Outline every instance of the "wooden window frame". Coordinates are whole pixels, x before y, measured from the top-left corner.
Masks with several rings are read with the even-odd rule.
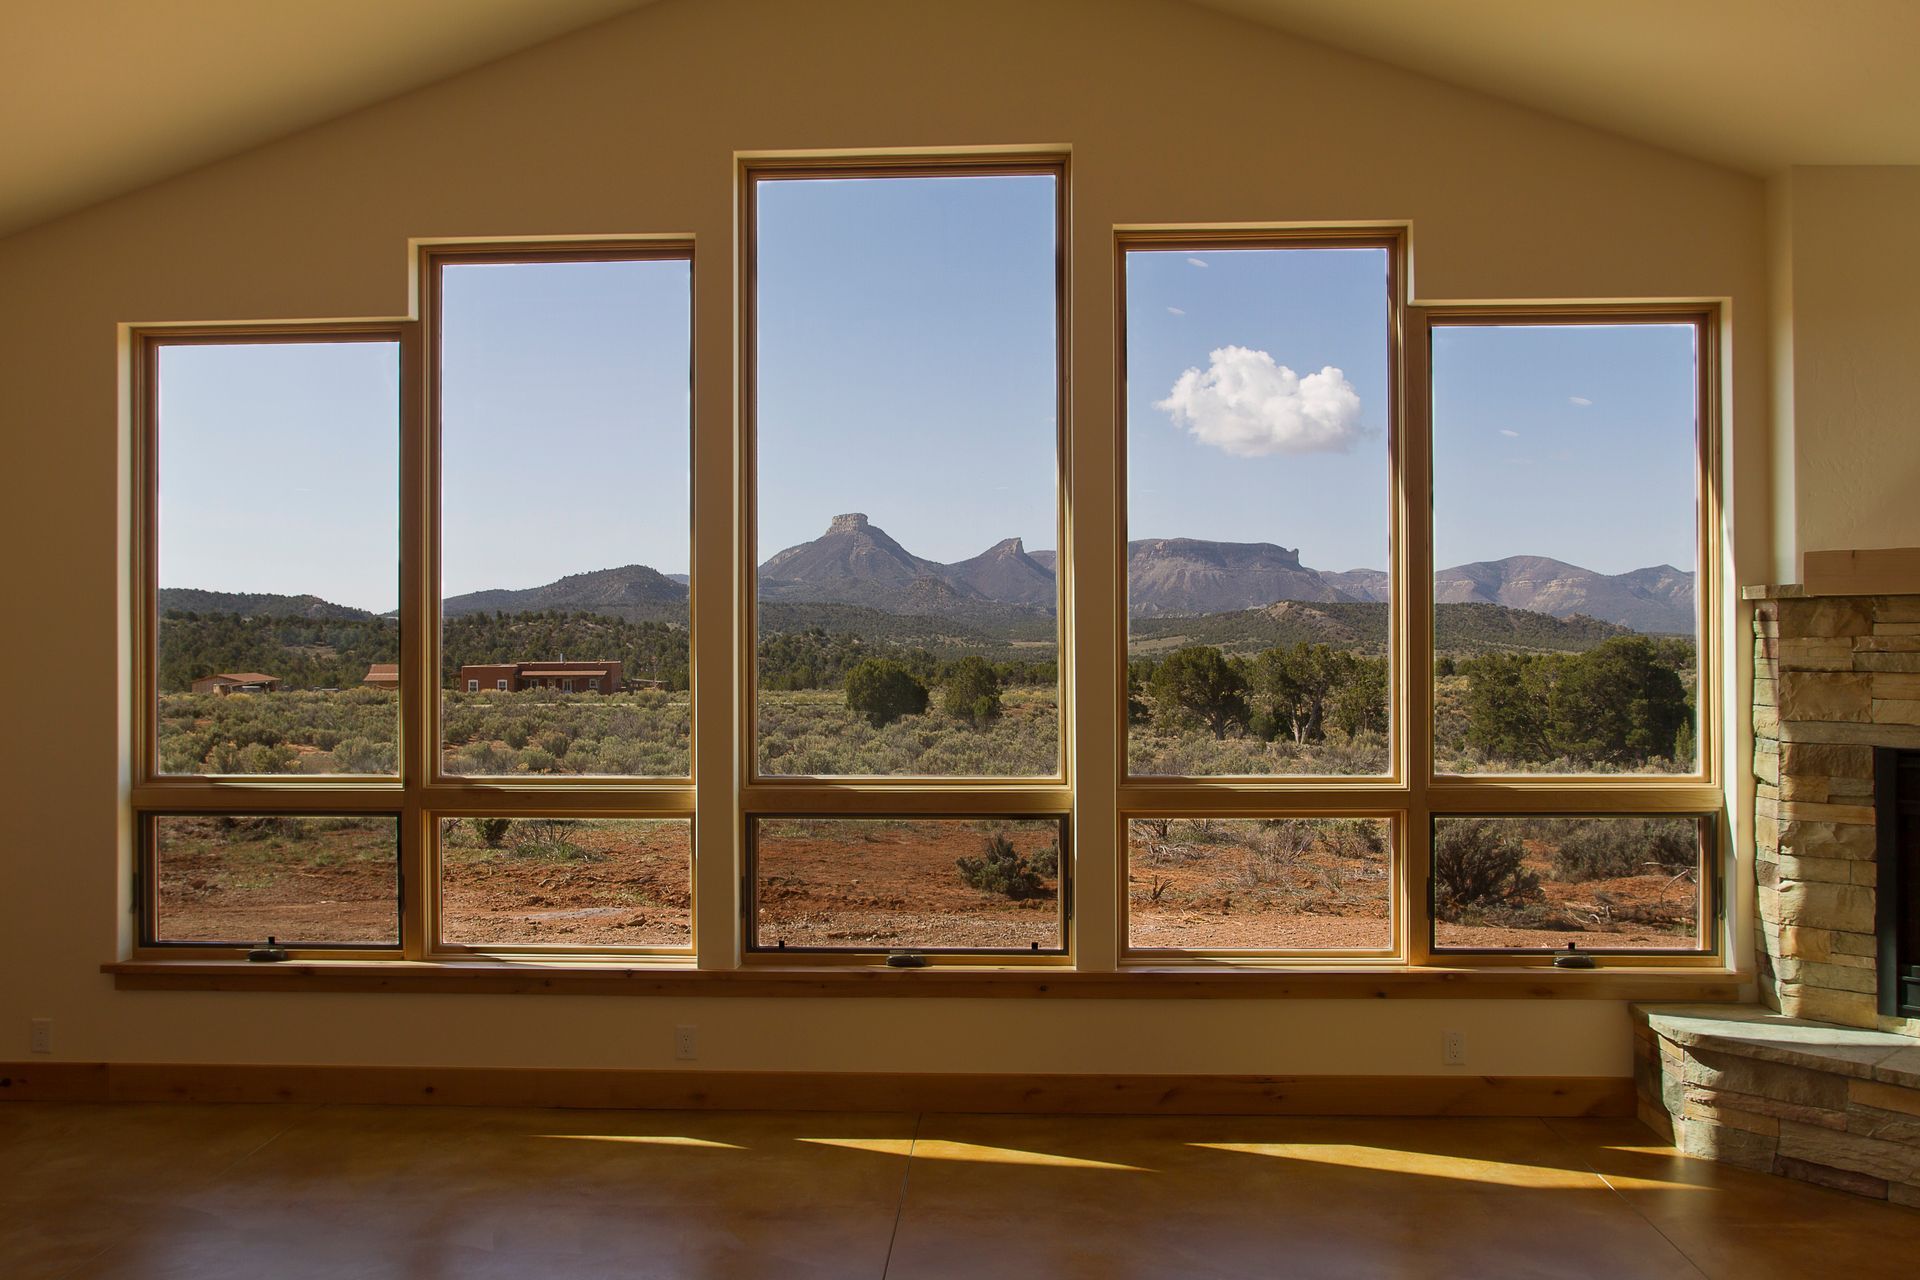
[[[741,268],[732,284],[735,408],[726,437],[702,441],[725,418],[699,408],[699,355],[726,326],[701,319],[702,284],[694,261],[693,555],[708,570],[705,612],[696,572],[689,605],[695,743],[687,778],[464,778],[439,772],[439,432],[437,428],[437,263],[694,256],[691,236],[416,244],[414,268],[420,318],[332,323],[130,326],[132,759],[126,794],[133,819],[134,937],[127,959],[102,966],[127,988],[781,995],[1368,998],[1734,998],[1726,915],[1730,866],[1721,695],[1720,306],[1700,301],[1426,306],[1403,300],[1412,235],[1406,225],[1076,228],[1065,153],[1032,149],[995,153],[735,156]],[[752,196],[756,179],[973,173],[1048,172],[1058,180],[1057,307],[1060,772],[1048,778],[757,777],[754,493]],[[1392,773],[1384,777],[1130,778],[1124,755],[1126,616],[1125,260],[1130,246],[1287,247],[1371,242],[1394,246],[1393,419]],[[1432,771],[1431,328],[1447,323],[1671,323],[1682,318],[1700,326],[1699,772],[1687,777],[1435,776]],[[157,774],[154,370],[166,344],[331,341],[397,341],[400,350],[400,751],[396,775],[216,777]],[[1063,821],[1064,952],[943,952],[927,970],[884,969],[885,952],[746,952],[753,871],[747,830],[756,818],[821,814],[914,817],[1050,817]],[[1478,815],[1677,815],[1712,819],[1715,846],[1702,873],[1714,945],[1696,954],[1603,952],[1599,973],[1552,971],[1550,952],[1434,951],[1430,880],[1433,818]],[[1383,817],[1395,830],[1392,952],[1216,951],[1129,947],[1126,826],[1133,817]],[[234,947],[152,943],[151,816],[224,814],[399,816],[401,946],[295,949],[288,965],[249,965]],[[692,948],[458,947],[439,943],[437,827],[443,817],[689,818],[695,838]],[[1116,316],[1114,424],[1100,431],[1072,421],[1073,332],[1073,306],[1098,308],[1111,283]],[[1118,658],[1118,697],[1076,697],[1078,672]],[[735,775],[696,789],[701,760],[731,764]],[[1103,236],[1112,234],[1113,276],[1099,279]],[[710,309],[730,305],[724,288],[705,294]],[[736,581],[716,586],[713,566],[729,567]],[[701,837],[703,812],[720,834]]]
[[[1077,846],[1072,759],[1074,704],[1070,655],[1074,644],[1072,541],[1073,534],[1069,371],[1071,324],[1069,273],[1071,246],[1069,158],[1063,151],[893,155],[742,155],[736,172],[740,250],[737,386],[741,480],[737,494],[740,661],[736,759],[740,777],[741,907],[738,953],[742,965],[874,965],[884,963],[887,949],[833,951],[751,948],[755,820],[833,813],[877,817],[1053,817],[1063,822],[1062,893],[1072,880],[1066,850]],[[759,772],[757,729],[758,572],[757,321],[758,188],[762,181],[928,178],[961,176],[1048,176],[1055,181],[1055,343],[1056,573],[1058,756],[1053,775],[1007,777],[834,775],[828,776],[768,775]],[[1075,931],[1063,901],[1064,949],[1034,953],[934,947],[913,948],[943,965],[1070,966],[1075,962]]]

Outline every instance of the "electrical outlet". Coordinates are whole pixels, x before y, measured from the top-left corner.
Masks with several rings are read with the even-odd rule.
[[[1442,1060],[1444,1065],[1455,1066],[1466,1065],[1466,1054],[1464,1033],[1457,1030],[1448,1030],[1443,1032]]]
[[[53,1020],[44,1018],[38,1018],[30,1020],[30,1051],[34,1054],[52,1054],[52,1042]]]
[[[674,1035],[675,1058],[681,1060],[697,1060],[697,1027],[690,1025],[675,1026]]]

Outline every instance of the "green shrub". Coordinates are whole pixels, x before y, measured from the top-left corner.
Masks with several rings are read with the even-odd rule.
[[[1524,846],[1512,823],[1482,818],[1446,819],[1436,825],[1433,866],[1436,904],[1443,909],[1519,904],[1540,896],[1539,876],[1524,867]]]
[[[1554,853],[1554,877],[1564,881],[1582,881],[1652,874],[1674,874],[1699,865],[1698,831],[1693,820],[1664,818],[1625,818],[1570,821]]]
[[[1055,878],[1059,871],[1059,851],[1056,845],[1048,845],[1037,851],[1029,861],[1031,868],[1041,877],[1047,879]]]
[[[1019,901],[1040,896],[1045,892],[1041,874],[1027,858],[1019,854],[1005,836],[997,834],[988,837],[981,857],[963,857],[955,860],[961,877],[970,887]],[[1057,868],[1057,849],[1053,859]]]
[[[511,826],[511,820],[503,817],[475,817],[468,820],[470,827],[476,836],[489,848],[500,848]]]
[[[849,671],[846,678],[846,699],[849,708],[866,719],[874,728],[881,728],[906,716],[924,714],[928,704],[928,693],[925,685],[902,665],[890,659],[869,658],[862,661]]]
[[[960,659],[949,674],[943,696],[943,708],[953,717],[981,726],[999,717],[1002,710],[999,680],[993,669],[981,656],[970,655]]]

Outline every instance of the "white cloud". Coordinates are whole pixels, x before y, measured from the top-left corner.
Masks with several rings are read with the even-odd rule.
[[[1361,398],[1340,369],[1330,366],[1303,378],[1262,351],[1230,345],[1211,352],[1208,370],[1186,369],[1165,398],[1154,405],[1199,440],[1235,456],[1252,457],[1282,453],[1345,452],[1367,433],[1360,421]]]
[[[1576,395],[1568,397],[1570,403],[1577,406],[1590,406],[1594,403],[1591,399]]]
[[[1508,429],[1500,429],[1500,434],[1509,438],[1518,438],[1520,433],[1516,431]]]
[[[1176,316],[1183,316],[1187,314],[1183,309],[1173,306],[1168,306],[1166,309],[1169,314]]]
[[[1210,265],[1204,260],[1196,257],[1189,257],[1185,260],[1191,265],[1198,268],[1205,268]]]

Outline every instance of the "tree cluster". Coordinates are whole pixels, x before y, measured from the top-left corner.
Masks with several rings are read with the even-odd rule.
[[[1660,640],[1638,635],[1613,638],[1582,654],[1489,655],[1458,664],[1466,677],[1467,743],[1492,759],[1524,764],[1564,760],[1580,766],[1633,767],[1657,758],[1690,757],[1693,751],[1693,709],[1689,683],[1682,675],[1693,663],[1693,646],[1685,640]]]
[[[1303,642],[1270,649],[1248,658],[1227,656],[1212,646],[1196,645],[1178,649],[1157,660],[1137,659],[1129,664],[1129,714],[1136,721],[1152,715],[1167,721],[1196,720],[1218,739],[1246,732],[1269,741],[1282,736],[1296,743],[1321,742],[1332,729],[1348,735],[1384,732],[1387,725],[1387,662],[1327,645]]]

